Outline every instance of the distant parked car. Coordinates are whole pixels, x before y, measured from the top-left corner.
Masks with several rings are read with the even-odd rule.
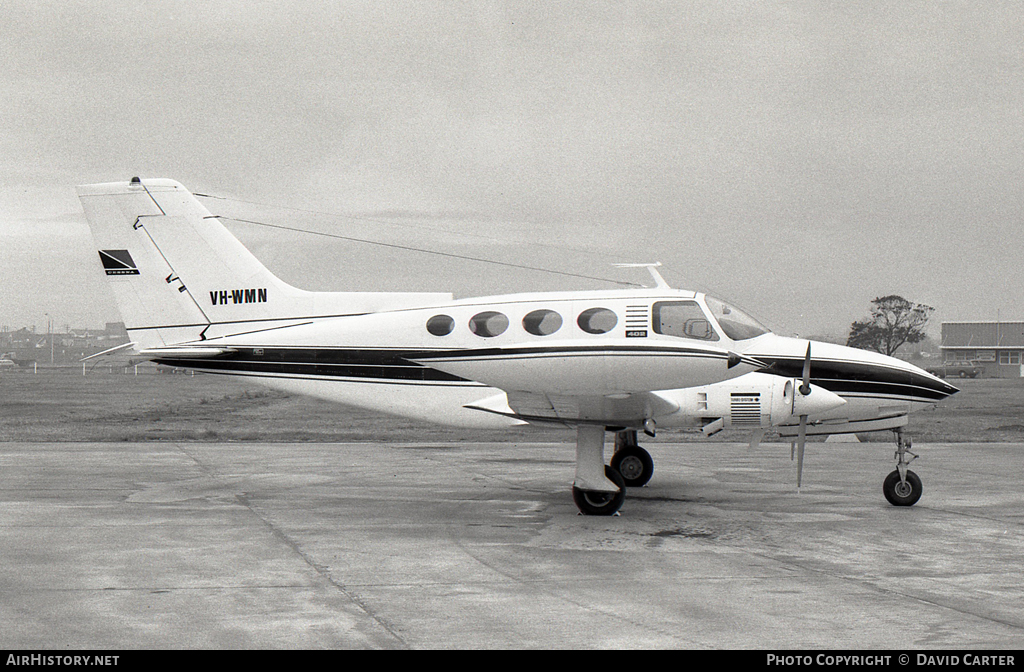
[[[963,378],[973,378],[977,377],[983,373],[984,368],[969,361],[956,361],[952,362],[946,362],[939,366],[927,368],[926,371],[941,378],[945,378],[948,376]]]

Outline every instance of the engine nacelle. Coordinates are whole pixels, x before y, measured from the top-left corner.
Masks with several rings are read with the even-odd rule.
[[[714,384],[672,391],[671,398],[681,406],[672,419],[677,421],[680,413],[691,420],[686,424],[703,426],[705,433],[712,434],[725,428],[767,428],[797,419],[802,415],[807,415],[810,422],[822,415],[846,403],[841,397],[812,383],[810,394],[802,395],[798,390],[801,381],[762,373],[751,373],[735,379]]]

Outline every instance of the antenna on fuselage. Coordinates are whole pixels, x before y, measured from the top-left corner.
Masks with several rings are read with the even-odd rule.
[[[661,262],[655,262],[653,263],[613,263],[612,266],[620,268],[646,268],[652,276],[658,288],[665,288],[669,290],[670,286],[656,269],[662,265]]]

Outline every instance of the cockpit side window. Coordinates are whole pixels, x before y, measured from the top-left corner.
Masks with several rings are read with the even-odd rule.
[[[770,330],[755,319],[744,312],[719,300],[709,296],[705,296],[705,301],[710,311],[717,321],[722,330],[730,339],[738,341],[753,338],[770,332]]]
[[[653,307],[652,316],[653,329],[656,333],[679,337],[710,341],[716,341],[720,338],[713,328],[711,323],[697,302],[693,301],[668,301],[656,302]]]

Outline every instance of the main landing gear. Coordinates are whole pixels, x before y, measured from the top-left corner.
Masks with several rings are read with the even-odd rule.
[[[648,482],[653,474],[654,465],[651,455],[637,443],[637,430],[626,430],[615,433],[615,452],[611,461],[611,466],[621,474],[627,487],[642,487]]]
[[[903,434],[902,427],[894,430],[896,445],[896,451],[894,457],[897,461],[896,469],[887,476],[883,484],[883,492],[887,500],[894,506],[912,506],[918,501],[922,493],[922,486],[920,478],[912,471],[908,470],[908,465],[919,456],[910,451],[912,443],[909,437],[905,439]],[[910,460],[906,459],[909,454]]]
[[[626,487],[641,487],[649,481],[653,472],[653,461],[649,453],[637,444],[637,431],[627,430],[616,433],[616,451],[609,466],[604,464],[604,426],[582,425],[577,428],[577,451],[576,478],[572,489],[574,501],[583,515],[615,515],[624,503]]]
[[[572,491],[574,501],[582,514],[589,515],[601,515],[608,516],[615,515],[624,503],[626,486],[622,476],[610,466],[605,466],[604,470],[606,478],[617,486],[617,492],[610,492],[591,490],[584,490],[574,485]]]

